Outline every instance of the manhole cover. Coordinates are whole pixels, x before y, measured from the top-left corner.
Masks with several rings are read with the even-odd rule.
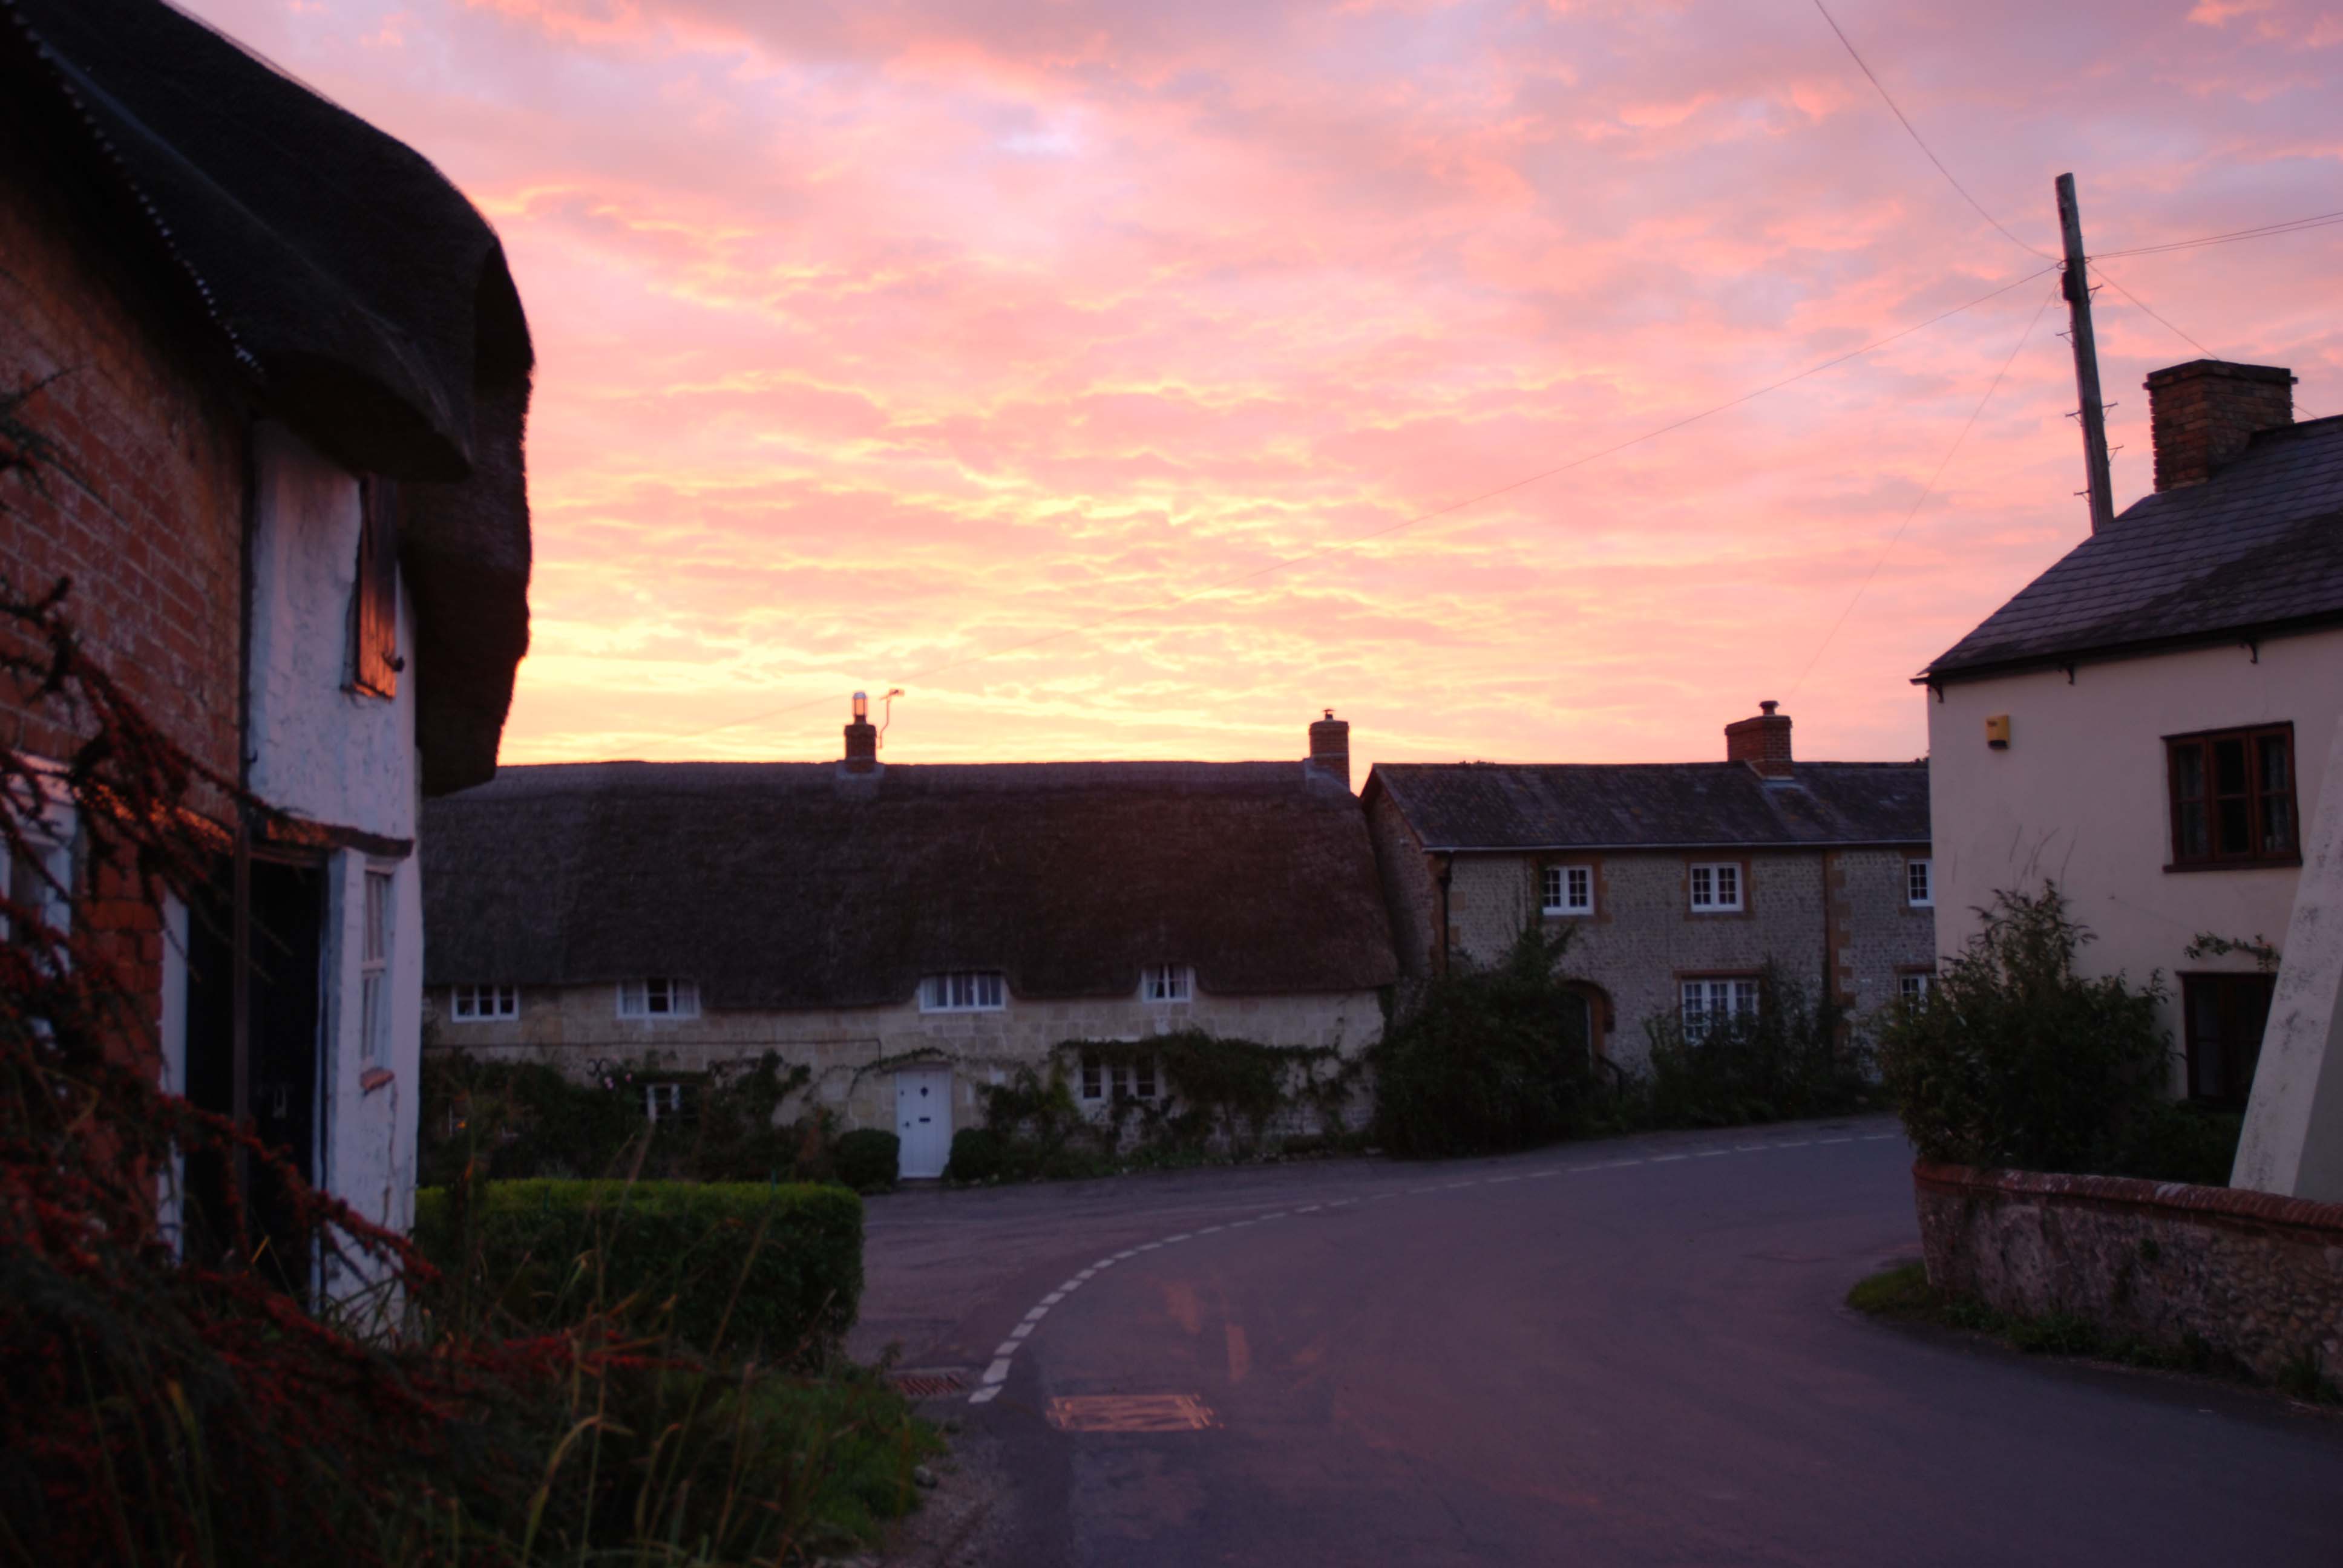
[[[1217,1424],[1212,1411],[1196,1396],[1166,1394],[1056,1397],[1050,1402],[1047,1417],[1055,1427],[1068,1432],[1163,1432],[1201,1430]]]
[[[941,1397],[964,1392],[966,1385],[966,1373],[957,1370],[924,1370],[891,1373],[890,1379],[890,1383],[906,1397],[916,1400]]]

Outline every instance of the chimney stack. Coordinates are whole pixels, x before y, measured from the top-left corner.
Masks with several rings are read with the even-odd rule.
[[[1332,707],[1323,710],[1323,718],[1309,726],[1310,765],[1338,779],[1346,790],[1350,789],[1349,723],[1335,718]]]
[[[2157,491],[2203,482],[2243,452],[2256,433],[2293,424],[2291,389],[2297,379],[2288,368],[2201,359],[2153,371],[2144,384],[2149,395]]]
[[[1728,762],[1747,763],[1764,779],[1787,779],[1793,775],[1790,717],[1776,713],[1777,701],[1760,701],[1761,715],[1729,723],[1725,728]]]
[[[878,730],[868,720],[868,699],[866,692],[857,691],[852,698],[852,719],[844,729],[845,749],[843,769],[849,774],[868,774],[877,771]]]

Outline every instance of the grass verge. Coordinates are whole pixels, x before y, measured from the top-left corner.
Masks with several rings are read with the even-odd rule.
[[[1846,1296],[1847,1305],[1869,1316],[1985,1334],[2026,1353],[2074,1357],[2127,1366],[2216,1377],[2242,1383],[2261,1383],[2246,1368],[2191,1331],[2177,1346],[2160,1345],[2131,1335],[2110,1334],[2086,1319],[2062,1312],[2033,1316],[2003,1312],[1971,1296],[1940,1291],[1928,1282],[1923,1263],[1912,1262],[1887,1269],[1856,1282]],[[2315,1404],[2343,1404],[2343,1392],[2323,1374],[2315,1358],[2307,1353],[2284,1368],[2270,1386],[2292,1400]]]

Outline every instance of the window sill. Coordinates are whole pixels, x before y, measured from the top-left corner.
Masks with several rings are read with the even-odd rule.
[[[1592,910],[1541,910],[1542,918],[1548,920],[1585,920],[1592,919],[1595,912]]]
[[[2298,855],[2294,857],[2174,863],[2167,863],[2161,869],[2167,874],[2274,869],[2299,869],[2303,862]]]

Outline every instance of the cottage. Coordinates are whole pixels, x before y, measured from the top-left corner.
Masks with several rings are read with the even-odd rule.
[[[421,893],[414,855],[418,797],[489,777],[526,634],[529,535],[520,449],[532,359],[528,328],[496,235],[422,156],[281,75],[205,25],[155,0],[0,0],[0,387],[18,422],[53,442],[66,481],[16,488],[0,514],[0,574],[35,594],[65,577],[85,647],[176,743],[271,810],[207,802],[222,851],[212,910],[146,909],[117,889],[77,887],[69,920],[118,936],[125,975],[141,994],[165,1080],[206,1107],[250,1119],[314,1182],[393,1227],[410,1215],[421,1020]],[[34,756],[66,756],[83,733],[8,696],[15,744]],[[41,825],[69,870],[75,824],[52,811]]]
[[[1934,828],[1945,911],[1939,945],[1956,952],[1996,890],[2058,882],[2097,939],[2080,955],[2087,972],[2167,980],[2164,1020],[2177,1048],[2172,1089],[2214,1105],[2242,1106],[2252,1088],[2301,872],[2306,829],[2319,804],[2343,692],[2343,417],[2294,422],[2291,373],[2282,368],[2198,359],[2148,376],[2157,487],[2058,560],[1916,678],[1928,690]]]
[[[1695,1035],[1715,1019],[1760,1008],[1759,973],[1769,962],[1862,1013],[1926,990],[1935,967],[1935,884],[1929,843],[1927,770],[1923,763],[1795,761],[1790,719],[1767,701],[1759,714],[1727,726],[1725,761],[1664,764],[1377,764],[1363,793],[1404,970],[1413,977],[1437,973],[1458,958],[1493,962],[1531,921],[1574,933],[1565,965],[1587,1007],[1588,1035],[1599,1058],[1630,1070],[1646,1060],[1645,1020],[1673,1015]]]
[[[1134,1040],[1188,1028],[1281,1046],[1323,1046],[1353,1058],[1377,1040],[1394,960],[1363,822],[1348,784],[1347,725],[1330,716],[1313,726],[1312,761],[900,765],[877,760],[875,729],[858,713],[840,762],[757,764],[614,762],[504,768],[490,783],[426,806],[427,982],[434,1048],[550,1061],[580,1077],[604,1062],[649,1057],[690,1070],[776,1051],[815,1072],[805,1100],[857,1126],[896,1130],[904,1176],[940,1175],[954,1129],[980,1121],[979,1091],[1025,1067],[1045,1071],[1067,1040]],[[1087,1105],[1170,1092],[1144,1060],[1116,1066],[1062,1061]]]

